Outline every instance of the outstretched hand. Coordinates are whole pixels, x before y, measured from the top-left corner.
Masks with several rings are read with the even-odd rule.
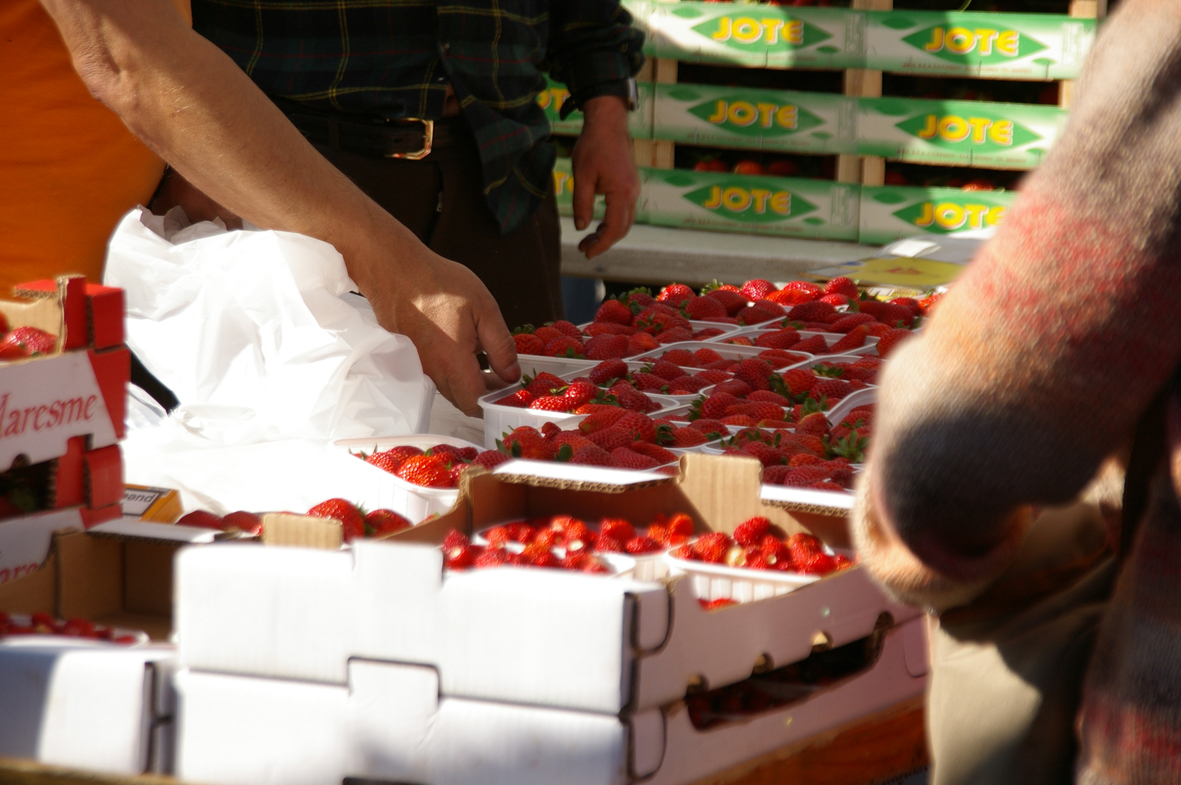
[[[414,259],[400,259],[397,267],[389,266],[391,274],[362,288],[372,303],[380,324],[388,330],[408,336],[417,347],[424,371],[435,383],[441,394],[469,416],[480,412],[477,399],[487,391],[489,381],[481,370],[477,355],[485,352],[493,373],[505,383],[515,382],[520,376],[515,345],[495,300],[475,274],[462,265],[443,258],[419,245]]]

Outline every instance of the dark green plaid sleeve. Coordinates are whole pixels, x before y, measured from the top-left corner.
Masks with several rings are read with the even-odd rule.
[[[604,83],[620,81],[636,75],[645,61],[641,50],[645,33],[631,26],[632,16],[615,0],[551,0],[551,24],[547,55],[551,77],[567,86],[575,102],[581,104],[580,95]]]

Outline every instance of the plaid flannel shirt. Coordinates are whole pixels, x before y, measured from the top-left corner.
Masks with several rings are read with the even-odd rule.
[[[375,113],[388,118],[442,118],[448,83],[453,87],[480,151],[486,200],[505,234],[521,225],[550,191],[555,151],[547,140],[551,129],[535,98],[546,85],[543,72],[566,84],[576,102],[607,84],[632,77],[642,65],[643,33],[631,27],[631,16],[614,0],[241,0],[192,0],[194,28],[226,52],[266,93],[323,109],[348,113]]]

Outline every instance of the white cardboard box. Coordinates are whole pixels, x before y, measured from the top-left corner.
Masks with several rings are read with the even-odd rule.
[[[19,636],[0,641],[0,757],[26,758],[49,764],[127,775],[170,771],[169,747],[175,704],[171,679],[175,663],[175,648],[167,645],[128,646],[80,639],[51,636]]]
[[[178,776],[196,781],[242,785],[336,785],[346,776],[437,785],[523,785],[563,783],[610,785],[647,781],[655,785],[676,785],[693,781],[878,712],[922,693],[925,685],[925,624],[917,619],[887,634],[879,660],[870,668],[808,698],[744,721],[702,731],[695,730],[682,703],[648,710],[623,719],[610,715],[440,696],[440,681],[434,669],[417,665],[352,660],[346,684],[335,685],[189,671],[179,674],[180,707]]]
[[[896,623],[915,617],[918,611],[889,602],[859,567],[836,573],[789,594],[711,612],[702,610],[689,580],[671,580],[669,585],[551,570],[504,568],[444,573],[440,548],[428,539],[457,526],[476,530],[507,519],[565,511],[591,519],[632,510],[636,521],[648,521],[655,512],[695,511],[700,524],[725,529],[759,512],[789,526],[788,514],[759,501],[759,462],[723,456],[686,455],[684,477],[625,486],[587,485],[521,476],[479,475],[467,482],[468,519],[459,510],[385,541],[356,541],[350,552],[219,544],[183,550],[178,557],[175,623],[183,668],[335,684],[347,684],[350,658],[425,664],[438,669],[442,695],[610,713],[634,713],[679,699],[691,681],[722,685],[745,679],[759,661],[784,665],[806,658],[818,636],[837,646],[870,634],[885,613]]]

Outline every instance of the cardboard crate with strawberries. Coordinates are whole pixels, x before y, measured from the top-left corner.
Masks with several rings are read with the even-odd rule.
[[[194,670],[346,684],[350,658],[426,663],[438,668],[444,696],[525,703],[616,714],[661,706],[683,697],[689,684],[725,685],[746,678],[759,663],[787,664],[806,658],[818,639],[837,646],[870,634],[878,625],[913,618],[918,612],[889,602],[858,567],[822,578],[791,594],[713,611],[704,610],[689,581],[674,579],[665,584],[542,569],[445,570],[440,544],[451,529],[471,534],[503,521],[565,513],[591,519],[614,515],[645,523],[657,514],[689,513],[700,532],[730,530],[752,516],[763,515],[787,531],[801,531],[799,517],[759,500],[759,463],[745,458],[685,455],[680,477],[622,485],[573,481],[582,467],[567,467],[567,477],[469,474],[461,486],[461,504],[451,513],[382,541],[356,541],[350,551],[225,545],[187,550],[178,558],[176,622],[184,665]],[[806,517],[816,533],[840,546],[845,535],[842,517]]]
[[[346,684],[329,684],[185,670],[178,677],[182,711],[177,773],[181,778],[213,783],[313,785],[353,777],[390,782],[477,783],[624,785],[637,782],[671,785],[694,782],[918,697],[924,688],[927,667],[924,620],[916,619],[847,648],[812,657],[805,668],[762,674],[730,692],[705,693],[662,707],[619,715],[447,696],[440,671],[425,665],[353,659],[347,666]]]
[[[58,280],[27,283],[15,288],[16,299],[0,300],[0,318],[5,330],[0,347],[0,584],[24,573],[46,557],[51,531],[69,524],[92,524],[120,516],[123,492],[122,459],[118,441],[123,435],[130,356],[123,343],[123,291],[88,283],[82,277],[65,277]]]

